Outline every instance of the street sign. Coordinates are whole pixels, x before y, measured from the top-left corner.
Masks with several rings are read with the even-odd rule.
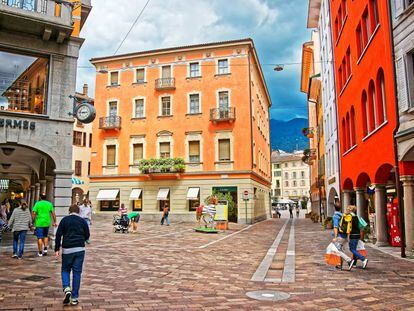
[[[244,190],[243,193],[242,198],[243,200],[248,201],[250,198],[249,192],[248,190]]]

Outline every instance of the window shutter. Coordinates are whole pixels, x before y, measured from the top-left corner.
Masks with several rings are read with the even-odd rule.
[[[399,111],[402,112],[408,110],[408,100],[407,87],[407,83],[405,67],[405,57],[403,56],[396,60],[397,81],[398,95],[398,99]]]
[[[189,155],[192,156],[199,156],[200,152],[200,146],[199,141],[190,141],[189,144]]]
[[[117,147],[113,145],[109,145],[108,147],[107,145],[107,165],[115,165],[116,148]]]
[[[160,153],[170,153],[170,143],[166,142],[167,143],[160,143]]]
[[[223,140],[219,140],[219,160],[230,160],[230,140],[228,139],[221,139]]]
[[[133,162],[134,164],[138,164],[138,163],[142,158],[143,160],[143,144],[134,144],[133,147]]]

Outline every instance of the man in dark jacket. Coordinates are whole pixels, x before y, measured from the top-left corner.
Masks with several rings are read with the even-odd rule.
[[[84,219],[79,216],[79,206],[73,204],[69,209],[69,215],[63,218],[60,223],[56,232],[55,251],[56,258],[60,256],[61,241],[63,237],[62,250],[62,263],[61,272],[62,284],[65,297],[63,303],[66,304],[77,305],[78,301],[82,270],[85,254],[85,241],[89,239],[90,234],[88,225]],[[72,284],[72,290],[70,286],[70,275],[71,271],[73,275]]]

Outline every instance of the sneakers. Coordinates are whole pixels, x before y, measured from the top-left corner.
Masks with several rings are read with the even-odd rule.
[[[21,257],[16,258],[19,260],[20,260],[24,259]]]
[[[368,259],[365,259],[362,263],[362,269],[365,269],[368,263]]]
[[[77,298],[73,298],[71,301],[71,305],[76,306],[74,305],[78,305],[79,302]]]
[[[43,255],[43,254],[40,250],[38,253],[38,257],[42,257]]]
[[[348,271],[351,271],[354,266],[354,264],[355,260],[352,260],[348,262]]]
[[[65,305],[69,305],[70,301],[71,302],[72,295],[71,288],[69,287],[67,287],[63,290],[65,295],[64,297],[63,304]]]
[[[43,251],[42,255],[45,256],[47,256],[48,250],[46,246],[43,250]]]
[[[12,257],[13,258],[17,258],[18,257],[17,254],[13,254]]]

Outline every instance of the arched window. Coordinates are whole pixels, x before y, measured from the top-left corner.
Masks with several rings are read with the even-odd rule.
[[[354,146],[356,145],[356,131],[355,114],[355,110],[353,106],[351,107],[350,120],[351,134],[351,138],[352,142],[351,145]]]
[[[384,73],[382,68],[379,68],[376,81],[377,97],[377,109],[378,117],[377,117],[379,125],[380,125],[387,119],[386,116],[386,97],[385,88]]]
[[[379,127],[378,126],[376,107],[376,96],[375,85],[373,80],[371,80],[369,84],[368,93],[369,111],[368,109],[369,119],[369,131],[372,132],[375,128]]]
[[[350,135],[350,122],[349,111],[346,115],[346,129],[347,141],[346,139],[347,143],[347,150],[349,150],[352,145],[352,139]]]
[[[368,135],[369,133],[369,126],[370,120],[369,122],[368,104],[367,95],[365,89],[362,94],[362,100],[361,104],[362,112],[362,118],[363,130],[364,136]]]
[[[347,140],[346,129],[345,118],[343,118],[342,121],[342,144],[343,152],[344,154],[347,150]]]

